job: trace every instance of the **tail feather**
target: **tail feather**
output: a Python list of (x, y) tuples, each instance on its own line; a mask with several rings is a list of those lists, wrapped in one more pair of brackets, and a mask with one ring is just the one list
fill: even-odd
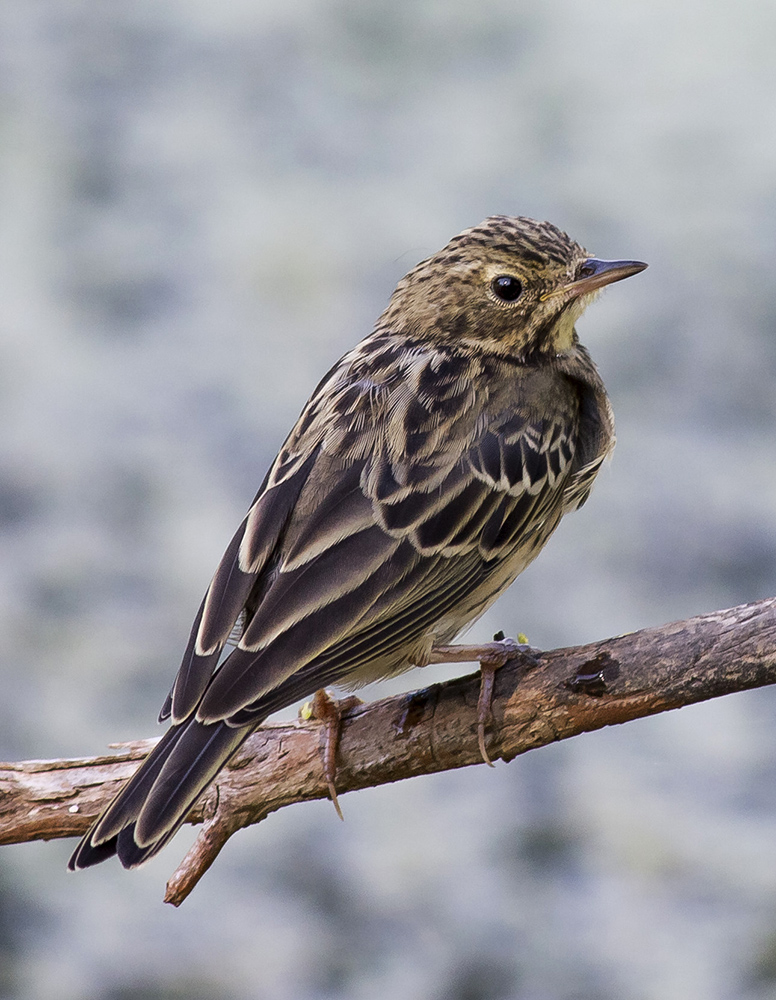
[(228, 726), (225, 722), (206, 724), (193, 720), (186, 725), (173, 753), (168, 756), (149, 792), (139, 814), (135, 831), (135, 842), (141, 847), (149, 846), (178, 826), (191, 805), (252, 731), (255, 726), (236, 728)]
[(87, 839), (90, 835), (91, 831), (81, 840), (68, 863), (69, 870), (76, 871), (96, 865), (116, 854), (116, 848), (117, 836), (98, 844), (93, 844)]
[(161, 851), (177, 832), (185, 820), (185, 813), (172, 828), (169, 832), (150, 845), (141, 848), (137, 843), (135, 837), (135, 827), (134, 823), (122, 830), (115, 841), (115, 853), (125, 869), (132, 869), (137, 867), (154, 856)]
[(154, 855), (167, 843), (183, 823), (190, 807), (256, 726), (233, 728), (222, 722), (206, 725), (192, 720), (170, 728), (126, 785), (82, 839), (69, 861), (70, 870), (86, 869), (116, 854), (125, 868), (135, 867)]
[(136, 820), (145, 801), (161, 769), (168, 758), (173, 753), (182, 734), (183, 726), (170, 728), (145, 759), (133, 776), (113, 800), (93, 827), (88, 836), (94, 846), (115, 838), (127, 825)]

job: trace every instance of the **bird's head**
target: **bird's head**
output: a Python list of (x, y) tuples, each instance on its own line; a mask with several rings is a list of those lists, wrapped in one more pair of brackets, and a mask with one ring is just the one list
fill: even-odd
[(595, 258), (552, 224), (521, 217), (494, 216), (454, 237), (442, 250), (417, 265), (399, 283), (379, 324), (420, 339), (441, 340), (470, 348), (490, 350), (520, 358), (562, 354), (577, 342), (573, 325), (597, 292), (604, 286), (642, 271), (648, 265), (637, 261), (606, 261)]

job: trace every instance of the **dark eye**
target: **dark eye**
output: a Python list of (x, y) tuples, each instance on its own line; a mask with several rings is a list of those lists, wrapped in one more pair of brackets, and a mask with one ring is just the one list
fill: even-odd
[(583, 264), (577, 269), (576, 279), (579, 280), (593, 275), (596, 271), (595, 266), (590, 264)]
[(502, 275), (494, 278), (491, 284), (491, 288), (496, 297), (505, 302), (513, 302), (518, 299), (523, 290), (522, 283), (516, 277), (508, 275)]

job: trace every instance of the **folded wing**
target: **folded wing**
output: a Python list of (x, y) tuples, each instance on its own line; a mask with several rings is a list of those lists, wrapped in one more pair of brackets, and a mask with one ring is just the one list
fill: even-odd
[[(173, 835), (191, 805), (253, 728), (271, 713), (326, 684), (347, 680), (365, 665), (384, 675), (407, 666), (429, 640), (446, 641), (472, 620), (539, 551), (567, 506), (565, 492), (573, 477), (580, 407), (577, 390), (571, 387), (550, 416), (523, 411), (517, 382), (512, 399), (494, 399), (473, 390), (470, 359), (437, 350), (381, 362), (379, 342), (370, 355), (362, 346), (333, 370), (306, 408), (224, 556), (200, 608), (179, 673), (161, 716), (172, 718), (173, 726), (79, 847), (70, 864), (82, 868), (116, 852), (128, 867), (149, 858)], [(224, 655), (238, 620), (243, 628), (236, 647)]]

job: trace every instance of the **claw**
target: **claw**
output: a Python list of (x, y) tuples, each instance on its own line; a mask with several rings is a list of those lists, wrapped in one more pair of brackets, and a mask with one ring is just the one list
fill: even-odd
[(324, 775), (331, 800), (340, 819), (345, 820), (339, 803), (335, 783), (337, 766), (336, 758), (339, 742), (343, 714), (362, 703), (361, 699), (351, 696), (339, 701), (322, 688), (314, 693), (312, 702), (303, 706), (302, 713), (303, 717), (316, 719), (322, 722), (324, 729), (323, 762)]
[(481, 678), (477, 709), (477, 722), (478, 744), (482, 758), (489, 767), (495, 767), (487, 752), (485, 741), (485, 733), (486, 725), (492, 721), (492, 702), (495, 673), (498, 667), (483, 660), (480, 664)]
[(496, 671), (509, 660), (522, 657), (529, 666), (535, 666), (537, 662), (537, 655), (540, 651), (528, 645), (526, 637), (520, 632), (517, 642), (511, 638), (505, 638), (502, 631), (495, 635), (487, 654), (480, 658), (481, 681), (477, 707), (477, 729), (479, 749), (484, 762), (491, 767), (495, 767), (487, 751), (485, 743), (486, 726), (493, 721), (492, 704)]

